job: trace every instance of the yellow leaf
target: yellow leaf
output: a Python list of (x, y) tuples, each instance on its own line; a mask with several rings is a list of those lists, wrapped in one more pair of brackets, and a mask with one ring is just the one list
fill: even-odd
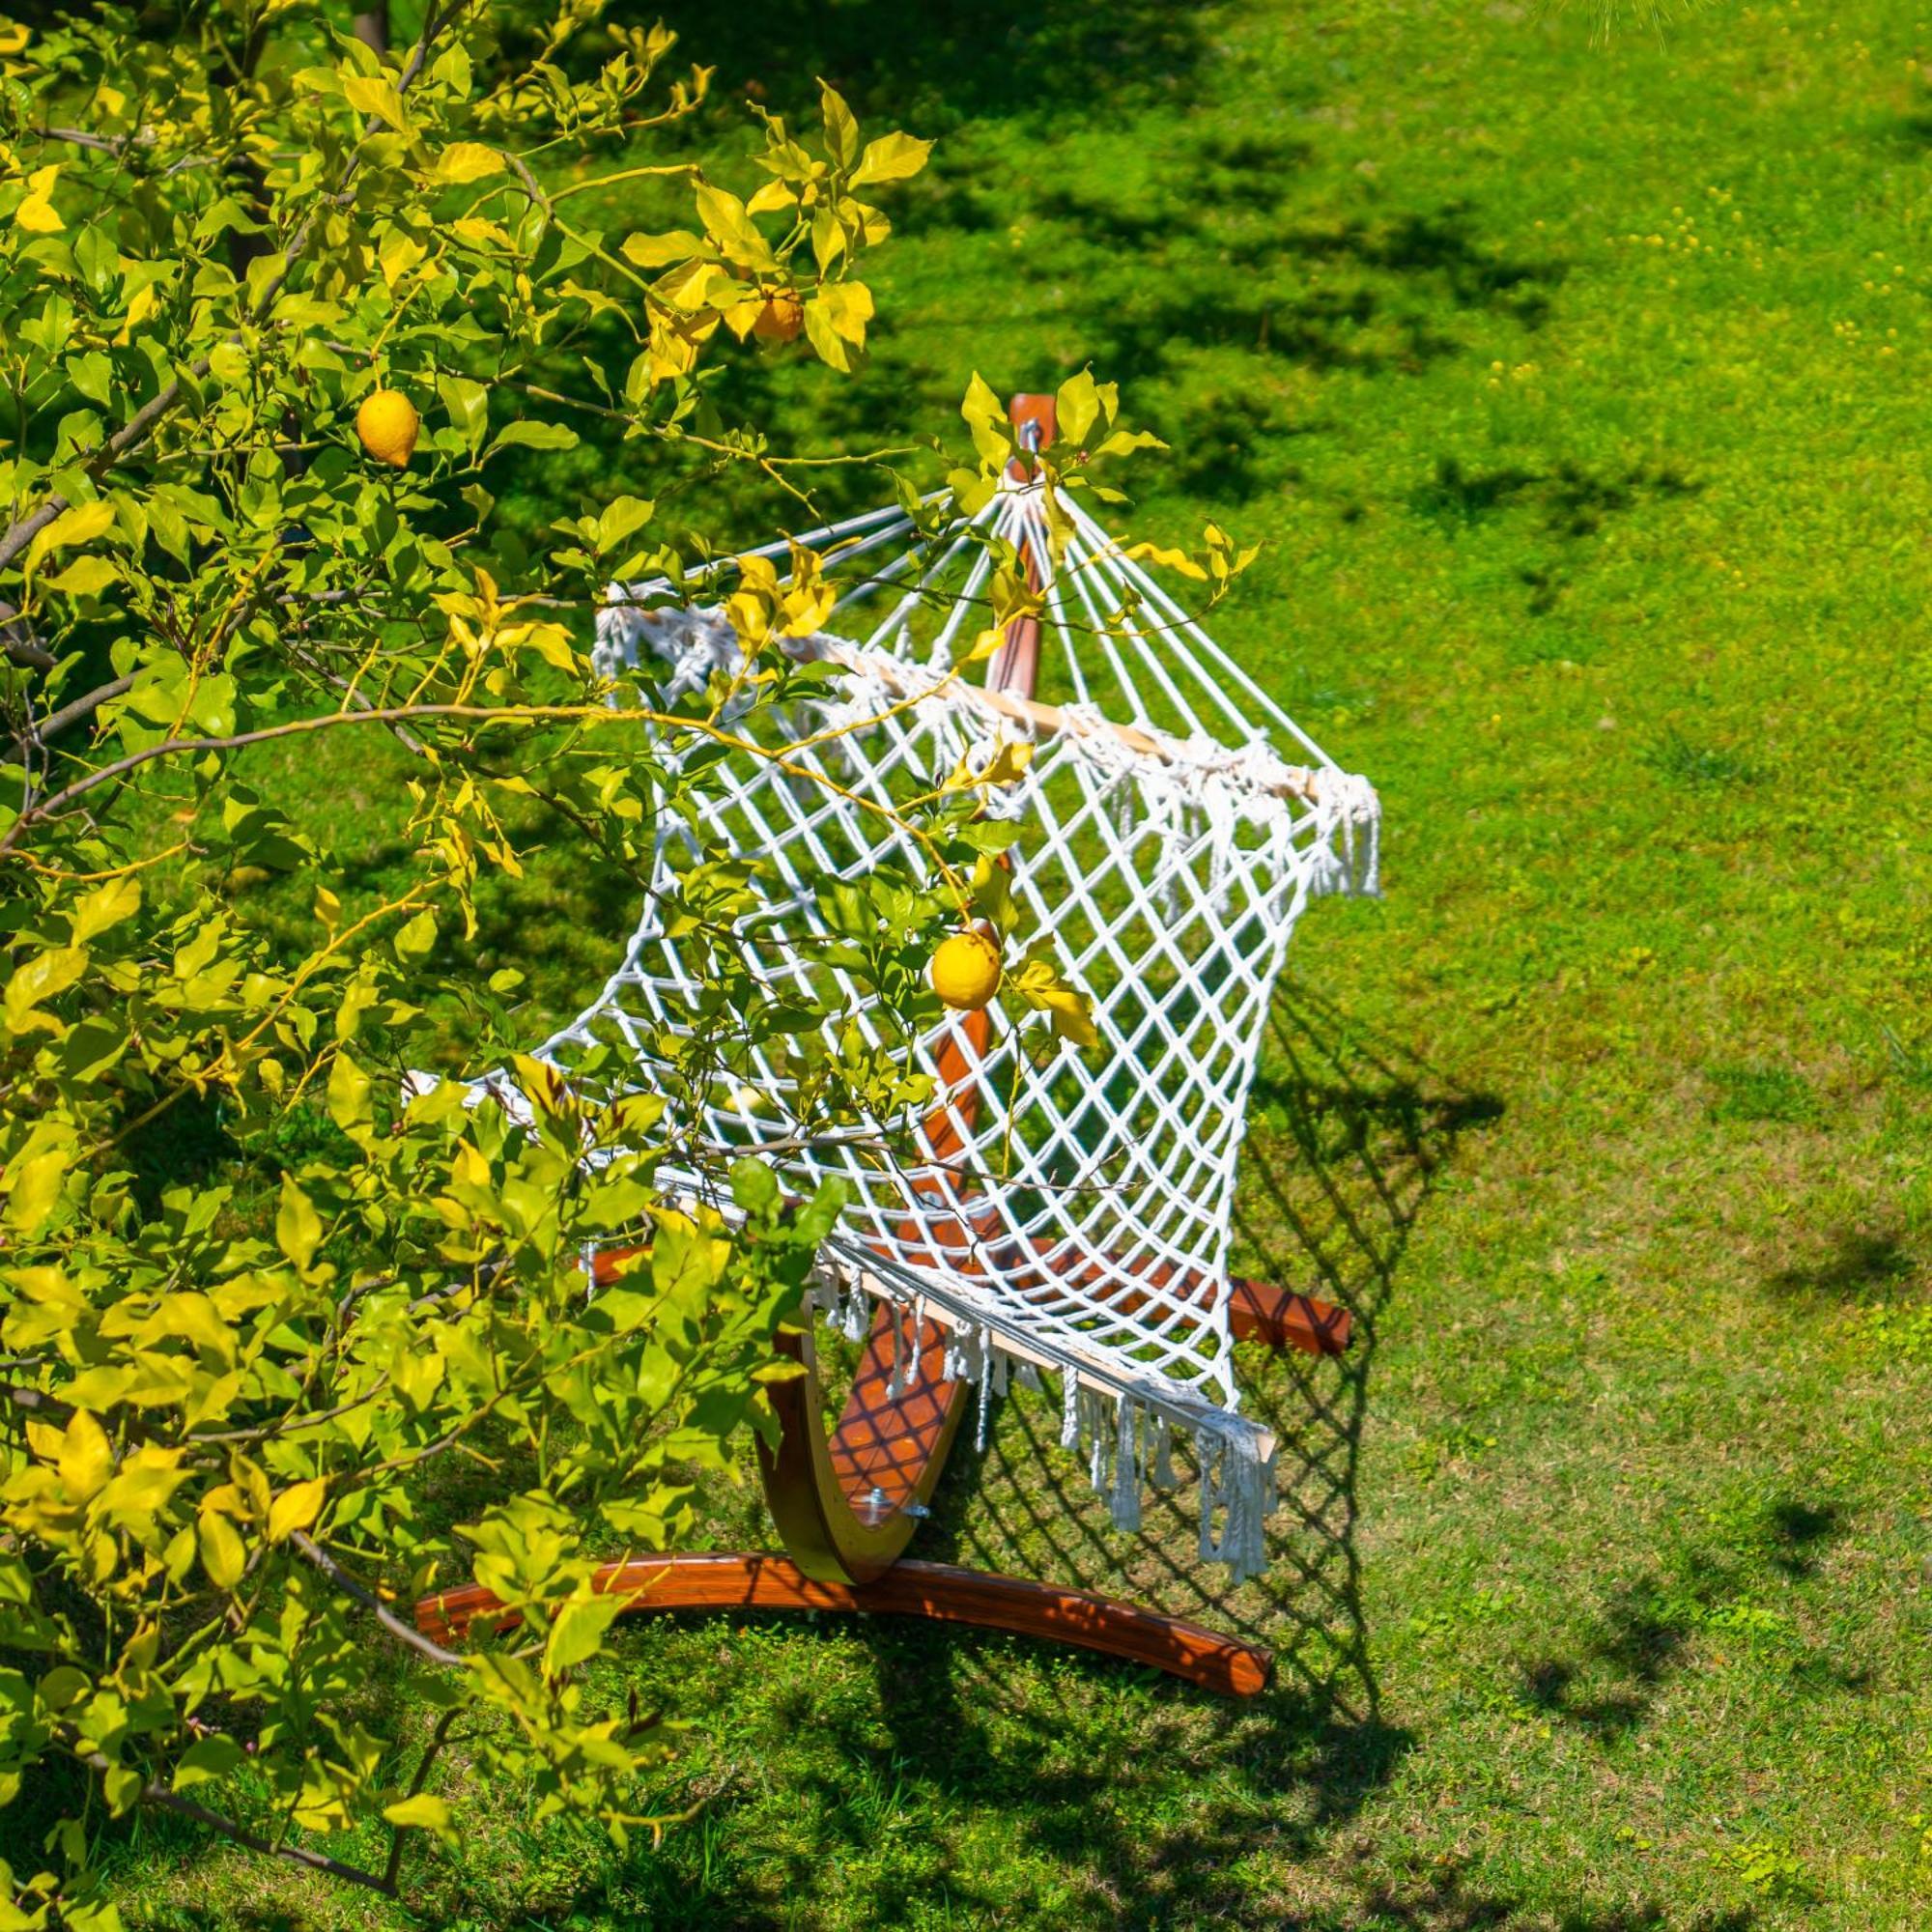
[(674, 230), (659, 234), (634, 233), (621, 244), (620, 254), (640, 268), (657, 269), (688, 261), (703, 252), (703, 242), (691, 231)]
[(853, 351), (863, 348), (867, 323), (874, 311), (869, 291), (862, 284), (842, 283), (824, 286), (805, 307), (806, 331), (813, 349), (828, 365), (842, 371), (853, 368)]
[(1008, 741), (1001, 744), (980, 776), (980, 782), (1003, 785), (1015, 782), (1024, 773), (1032, 761), (1036, 748), (1029, 742)]
[(1020, 996), (1032, 1009), (1047, 1012), (1055, 1035), (1084, 1048), (1097, 1045), (1100, 1038), (1092, 1019), (1090, 1004), (1086, 996), (1063, 982), (1049, 960), (1037, 955), (1026, 960), (1017, 971), (1007, 975), (1006, 987)]
[(71, 596), (95, 595), (121, 579), (122, 572), (118, 564), (106, 558), (89, 555), (77, 558), (61, 573), (43, 580), (44, 587)]
[(444, 149), (438, 161), (437, 178), (443, 183), (468, 184), (504, 171), (506, 164), (500, 154), (484, 144), (460, 140)]
[(757, 190), (747, 204), (747, 213), (751, 214), (787, 211), (796, 206), (797, 197), (793, 190), (780, 180), (767, 183)]
[(752, 220), (743, 203), (728, 191), (701, 181), (694, 188), (697, 211), (704, 227), (725, 257), (755, 270), (776, 272), (778, 265), (766, 239)]
[(814, 305), (821, 305), (836, 331), (844, 339), (857, 346), (864, 343), (867, 324), (875, 312), (873, 299), (868, 288), (858, 282), (842, 282), (822, 289), (814, 298)]
[(314, 1478), (294, 1485), (275, 1497), (269, 1514), (268, 1536), (271, 1544), (280, 1544), (296, 1531), (308, 1529), (318, 1518), (326, 1495), (326, 1479)]
[(373, 1116), (370, 1101), (372, 1082), (346, 1051), (340, 1051), (332, 1065), (327, 1090), (327, 1108), (331, 1117), (346, 1132), (369, 1122)]
[(844, 99), (838, 92), (821, 80), (821, 107), (827, 148), (833, 158), (842, 168), (849, 168), (857, 157), (859, 151), (859, 131), (857, 123)]
[(1100, 412), (1100, 402), (1091, 370), (1082, 370), (1060, 386), (1056, 399), (1056, 420), (1058, 434), (1067, 442), (1077, 447), (1083, 445)]
[(444, 1800), (428, 1793), (416, 1793), (385, 1805), (383, 1812), (384, 1820), (399, 1828), (413, 1828), (426, 1830), (440, 1837), (452, 1836), (448, 1806)]
[(512, 247), (510, 237), (499, 225), (480, 217), (468, 216), (451, 223), (451, 232), (460, 239), (474, 245), (490, 243), (506, 250)]
[(64, 1181), (72, 1164), (71, 1155), (63, 1151), (43, 1153), (25, 1160), (10, 1170), (5, 1225), (28, 1238), (38, 1234), (50, 1216), (59, 1201)]
[(42, 951), (12, 974), (0, 998), (8, 1024), (17, 1031), (35, 1027), (55, 1031), (65, 1031), (51, 1016), (36, 1014), (33, 1009), (74, 984), (86, 970), (87, 954), (83, 948), (72, 946)]
[(141, 886), (135, 878), (124, 876), (104, 883), (83, 896), (74, 910), (71, 938), (76, 947), (129, 917), (138, 909), (141, 899)]
[(973, 905), (976, 915), (991, 923), (1002, 939), (1011, 933), (1018, 923), (1020, 914), (1011, 897), (1011, 871), (989, 856), (981, 853), (976, 863), (972, 891)]
[(219, 1589), (228, 1590), (240, 1581), (246, 1565), (246, 1552), (239, 1533), (224, 1516), (212, 1510), (203, 1512), (198, 1520), (197, 1536), (203, 1567), (211, 1581)]
[(109, 502), (99, 499), (71, 507), (60, 514), (37, 535), (29, 552), (25, 568), (30, 575), (43, 556), (58, 549), (76, 547), (93, 541), (106, 532), (115, 524), (115, 511)]
[(379, 262), (386, 287), (391, 289), (422, 260), (427, 252), (423, 244), (400, 229), (392, 229), (383, 240), (379, 249)]
[(65, 1433), (58, 1458), (58, 1473), (71, 1500), (80, 1502), (91, 1498), (104, 1487), (113, 1474), (114, 1459), (110, 1441), (92, 1413), (83, 1409), (73, 1416)]
[(343, 73), (341, 77), (342, 93), (352, 107), (366, 115), (382, 119), (398, 131), (410, 131), (410, 124), (400, 95), (392, 83), (382, 77)]
[(853, 185), (867, 185), (908, 179), (923, 170), (933, 143), (895, 131), (868, 143), (851, 180)]
[(1148, 560), (1195, 580), (1206, 581), (1208, 572), (1179, 550), (1165, 548), (1149, 542), (1132, 545), (1124, 554), (1133, 560)]
[(17, 226), (35, 234), (47, 234), (61, 231), (66, 224), (51, 203), (51, 195), (60, 171), (59, 163), (36, 170), (28, 179), (29, 193), (14, 212), (14, 220)]
[(1012, 454), (1009, 420), (996, 394), (975, 370), (961, 407), (961, 414), (971, 433), (977, 450), (982, 462), (994, 466), (1003, 466)]

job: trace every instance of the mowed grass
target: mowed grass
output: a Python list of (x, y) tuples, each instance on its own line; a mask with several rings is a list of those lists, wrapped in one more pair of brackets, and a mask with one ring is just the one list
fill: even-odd
[[(1118, 1535), (1058, 1441), (1051, 1398), (1016, 1394), (949, 1474), (922, 1552), (1130, 1594), (1273, 1643), (1277, 1688), (1239, 1706), (1069, 1652), (903, 1624), (696, 1618), (630, 1628), (598, 1677), (694, 1720), (664, 1808), (692, 1814), (653, 1851), (527, 1821), (520, 1793), (449, 1782), (474, 1834), (453, 1875), (422, 1872), (415, 1901), (438, 1923), (486, 1927), (1294, 1926), (1335, 1932), (1923, 1926), (1932, 1917), (1932, 746), (1927, 193), (1932, 28), (1899, 6), (1721, 5), (1596, 46), (1584, 14), (1436, 5), (906, 7), (674, 8), (691, 52), (801, 108), (823, 71), (861, 107), (944, 135), (875, 278), (884, 314), (871, 369), (855, 388), (761, 361), (732, 387), (797, 436), (864, 448), (945, 424), (974, 367), (1002, 388), (1049, 387), (1089, 358), (1173, 449), (1136, 462), (1134, 532), (1173, 540), (1211, 518), (1265, 548), (1216, 629), (1336, 755), (1381, 785), (1388, 825), (1383, 903), (1317, 905), (1302, 927), (1255, 1102), (1240, 1217), (1243, 1265), (1350, 1301), (1360, 1341), (1343, 1365), (1249, 1359), (1255, 1406), (1282, 1430), (1285, 1497), (1269, 1577), (1230, 1597), (1191, 1564), (1185, 1502)], [(148, 1823), (121, 1855), (125, 1909), (142, 1926), (393, 1925), (404, 1918)], [(626, 925), (621, 886), (579, 877), (563, 848), (490, 942), (532, 973), (532, 1020), (576, 1004)], [(376, 775), (335, 834), (344, 862), (377, 866), (395, 829)], [(718, 1501), (717, 1548), (766, 1540), (751, 1482)], [(558, 491), (613, 489), (608, 460), (587, 457)], [(358, 774), (322, 762), (317, 795), (348, 798)]]

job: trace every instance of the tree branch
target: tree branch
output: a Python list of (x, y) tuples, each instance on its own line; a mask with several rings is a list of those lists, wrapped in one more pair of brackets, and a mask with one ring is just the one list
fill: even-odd
[(374, 1614), (379, 1622), (394, 1636), (429, 1660), (443, 1665), (461, 1665), (465, 1661), (461, 1655), (437, 1644), (401, 1618), (303, 1531), (295, 1531), (290, 1539), (293, 1548), (332, 1584)]
[[(416, 1770), (407, 1795), (412, 1798), (420, 1793), (438, 1757), (446, 1744), (449, 1732), (460, 1707), (451, 1706), (440, 1718)], [(384, 1875), (384, 1883), (393, 1890), (396, 1883), (408, 1828), (392, 1827), (389, 1852)]]
[(127, 693), (134, 685), (135, 677), (130, 675), (110, 682), (71, 701), (21, 734), (14, 741), (15, 755), (36, 745), (43, 746), (49, 739), (88, 717), (102, 705)]
[[(370, 1889), (387, 1897), (395, 1897), (393, 1882), (303, 1846), (273, 1842), (253, 1833), (230, 1819), (176, 1792), (158, 1779), (147, 1781), (141, 1793), (142, 1802), (176, 1813), (205, 1825), (243, 1847)], [(81, 1753), (81, 1762), (99, 1775), (118, 1769), (102, 1752)]]
[(64, 1427), (71, 1421), (76, 1411), (69, 1405), (37, 1389), (17, 1384), (0, 1383), (0, 1400), (28, 1412), (43, 1412), (47, 1419)]
[(9, 661), (22, 667), (45, 672), (54, 668), (59, 661), (40, 643), (14, 605), (0, 600), (0, 645)]

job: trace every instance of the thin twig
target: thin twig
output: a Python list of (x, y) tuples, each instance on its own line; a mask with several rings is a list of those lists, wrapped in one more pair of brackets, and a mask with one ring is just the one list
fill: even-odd
[(292, 1547), (329, 1581), (375, 1615), (386, 1631), (424, 1657), (440, 1664), (455, 1666), (465, 1663), (461, 1655), (435, 1643), (391, 1610), (377, 1595), (346, 1571), (304, 1531), (295, 1531), (290, 1538)]
[[(461, 1708), (453, 1706), (442, 1715), (418, 1765), (407, 1795), (412, 1798), (421, 1792), (437, 1758), (446, 1744), (451, 1726)], [(393, 1891), (397, 1879), (407, 1827), (392, 1827), (389, 1852), (384, 1875), (384, 1884)]]

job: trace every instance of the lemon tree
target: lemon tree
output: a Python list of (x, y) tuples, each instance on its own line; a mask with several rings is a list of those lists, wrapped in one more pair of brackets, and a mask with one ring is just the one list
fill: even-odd
[[(300, 0), (190, 4), (167, 40), (117, 7), (0, 39), (0, 362), (13, 402), (0, 465), (0, 900), (8, 951), (0, 1046), (0, 1926), (111, 1926), (99, 1848), (131, 1812), (156, 1806), (311, 1871), (391, 1895), (461, 1828), (448, 1761), (626, 1834), (651, 1823), (638, 1794), (670, 1737), (663, 1715), (594, 1705), (582, 1685), (616, 1607), (589, 1586), (599, 1557), (670, 1546), (691, 1524), (694, 1484), (763, 1410), (776, 1336), (838, 1203), (785, 1199), (768, 1170), (736, 1167), (730, 1221), (680, 1211), (656, 1186), (659, 1162), (708, 1158), (671, 1133), (675, 1092), (608, 1098), (522, 1064), (528, 1121), (442, 1086), (404, 1103), (405, 1069), (444, 1063), (452, 979), (488, 1065), (514, 1047), (514, 969), (468, 972), (480, 882), (514, 877), (558, 829), (638, 873), (665, 813), (703, 824), (706, 744), (726, 728), (705, 694), (667, 709), (644, 674), (614, 711), (589, 665), (582, 608), (611, 577), (678, 576), (711, 548), (691, 480), (745, 464), (798, 496), (809, 471), (712, 405), (708, 376), (728, 355), (794, 355), (855, 370), (874, 309), (861, 270), (890, 224), (879, 203), (926, 157), (917, 138), (865, 133), (831, 89), (809, 128), (760, 114), (741, 180), (714, 178), (668, 137), (706, 96), (705, 70), (670, 71), (671, 40), (575, 0), (513, 61), (494, 40), (493, 9), (432, 0), (414, 38), (380, 53)], [(673, 909), (711, 965), (666, 1080), (702, 1082), (777, 1030), (809, 1055), (823, 1014), (772, 1010), (733, 950), (759, 881), (721, 855), (693, 865)], [(328, 736), (400, 744), (409, 850), (403, 884), (371, 899), (340, 875), (269, 753)], [(915, 971), (961, 913), (944, 879), (973, 853), (970, 799), (939, 798), (926, 826), (934, 875), (877, 889), (882, 1014), (938, 1009)], [(594, 500), (533, 545), (502, 514), (505, 480), (595, 426), (684, 491), (675, 519), (643, 494)], [(738, 703), (782, 703), (797, 673), (776, 644), (819, 607), (811, 561), (748, 574), (731, 609), (747, 643)], [(806, 1084), (826, 1122), (902, 1115), (919, 1101), (895, 1057), (852, 1034)], [(409, 1601), (474, 1574), (515, 1609), (519, 1628), (454, 1654), (415, 1633)], [(610, 1290), (585, 1298), (582, 1247), (624, 1231), (649, 1245)], [(283, 881), (274, 923), (231, 889), (242, 875)], [(194, 1121), (219, 1144), (191, 1170), (179, 1156)]]

